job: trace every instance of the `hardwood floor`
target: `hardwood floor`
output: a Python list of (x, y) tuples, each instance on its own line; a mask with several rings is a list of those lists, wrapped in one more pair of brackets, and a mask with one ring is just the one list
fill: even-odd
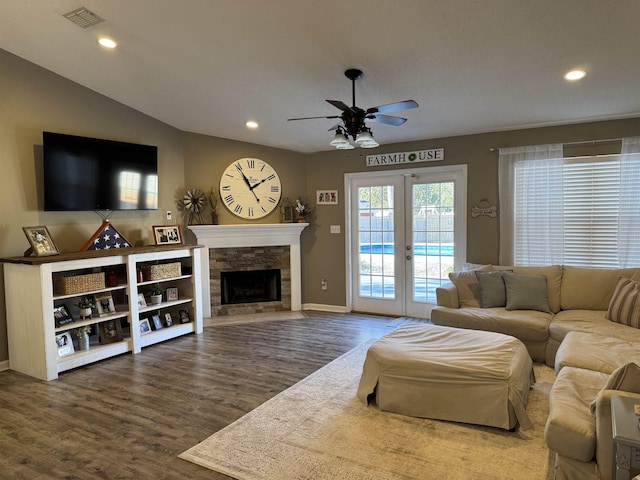
[(402, 320), (385, 317), (307, 312), (307, 319), (206, 327), (202, 336), (191, 335), (147, 348), (139, 355), (124, 355), (62, 374), (58, 380), (46, 383), (11, 371), (0, 372), (0, 479), (226, 479), (230, 478), (178, 458), (178, 454), (219, 430), (329, 362), (370, 338), (378, 338), (400, 325)]

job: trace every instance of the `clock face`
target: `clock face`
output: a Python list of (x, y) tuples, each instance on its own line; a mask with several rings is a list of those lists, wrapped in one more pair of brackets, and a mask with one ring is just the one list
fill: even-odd
[(281, 195), (281, 183), (278, 175), (274, 169), (265, 161), (253, 158), (242, 158), (232, 163), (225, 169), (220, 181), (220, 195), (225, 205), (233, 214), (245, 219), (259, 219), (271, 213), (278, 205)]

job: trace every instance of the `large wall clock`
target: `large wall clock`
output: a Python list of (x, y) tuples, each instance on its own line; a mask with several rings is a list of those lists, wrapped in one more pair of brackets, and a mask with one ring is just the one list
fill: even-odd
[(225, 170), (220, 179), (220, 195), (223, 202), (230, 212), (243, 219), (259, 219), (271, 213), (278, 205), (281, 195), (281, 183), (278, 174), (267, 162), (254, 158), (242, 158), (231, 163)]

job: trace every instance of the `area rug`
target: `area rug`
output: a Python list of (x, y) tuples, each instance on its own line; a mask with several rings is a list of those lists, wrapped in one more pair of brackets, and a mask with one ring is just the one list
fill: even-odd
[(401, 479), (473, 480), (492, 479), (545, 480), (551, 478), (550, 455), (543, 439), (544, 426), (548, 412), (548, 393), (554, 378), (553, 369), (542, 365), (535, 365), (537, 382), (531, 391), (527, 411), (534, 425), (532, 430), (510, 432), (494, 428), (415, 418), (383, 412), (372, 406), (365, 406), (355, 396), (366, 352), (373, 340), (345, 354), (180, 455), (184, 459), (240, 480), (370, 480)]

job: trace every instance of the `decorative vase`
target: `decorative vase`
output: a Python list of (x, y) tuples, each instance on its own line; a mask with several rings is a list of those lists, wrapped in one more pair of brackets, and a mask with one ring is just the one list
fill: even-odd
[(211, 217), (211, 224), (214, 225), (218, 225), (219, 219), (218, 221), (218, 216), (217, 212), (213, 211), (212, 210)]
[(306, 220), (304, 215), (297, 214), (297, 223), (305, 223)]
[(151, 295), (150, 298), (151, 304), (158, 304), (162, 303), (162, 295), (160, 294), (158, 295)]
[(90, 334), (86, 333), (78, 336), (79, 348), (79, 350), (84, 351), (89, 350), (90, 346), (89, 335)]
[(89, 308), (80, 308), (79, 314), (82, 319), (91, 318), (92, 314), (92, 310), (89, 306)]

